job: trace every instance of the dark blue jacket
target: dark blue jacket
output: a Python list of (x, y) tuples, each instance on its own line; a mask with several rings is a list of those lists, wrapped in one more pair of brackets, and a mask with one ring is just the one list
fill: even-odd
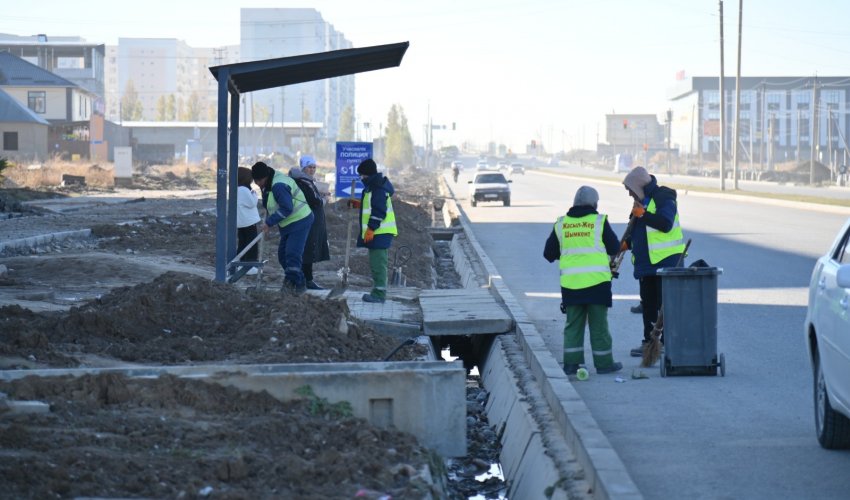
[[(379, 172), (368, 177), (364, 183), (364, 189), (361, 195), (361, 204), (358, 222), (362, 221), (363, 201), (367, 192), (371, 192), (371, 215), (367, 226), (375, 231), (380, 225), (379, 220), (383, 220), (386, 215), (387, 209), (387, 195), (393, 196), (394, 192), (394, 188), (390, 181)], [(362, 231), (358, 231), (357, 246), (373, 249), (389, 249), (394, 238), (392, 234), (379, 234), (375, 235), (371, 243), (367, 245), (362, 238)], [(400, 222), (398, 213), (396, 213), (396, 225)]]
[[(568, 289), (561, 286), (562, 303), (566, 305), (601, 305), (612, 306), (612, 290), (611, 281), (607, 281), (581, 290)], [(561, 250), (558, 236), (553, 228), (546, 242), (543, 257), (550, 262), (560, 261)], [(602, 237), (606, 252), (610, 256), (617, 255), (619, 248), (619, 240), (606, 218)], [(567, 211), (568, 216), (577, 218), (592, 214), (598, 214), (597, 210), (589, 206), (574, 206)]]
[(651, 176), (651, 182), (644, 189), (645, 198), (642, 202), (645, 209), (649, 204), (651, 200), (655, 201), (656, 212), (652, 214), (647, 211), (642, 217), (637, 219), (634, 226), (628, 243), (633, 256), (634, 270), (634, 276), (637, 280), (643, 277), (656, 275), (657, 270), (664, 267), (674, 267), (677, 263), (679, 258), (678, 254), (666, 258), (654, 265), (650, 262), (647, 235), (647, 226), (667, 233), (672, 229), (677, 212), (676, 191), (670, 188), (658, 185), (655, 176)]

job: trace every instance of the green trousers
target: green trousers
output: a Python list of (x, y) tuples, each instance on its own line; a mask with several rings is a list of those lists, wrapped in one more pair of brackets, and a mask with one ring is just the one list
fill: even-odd
[(388, 249), (369, 249), (369, 261), (373, 282), (373, 287), (371, 291), (371, 296), (386, 299), (388, 267)]
[(607, 306), (601, 305), (573, 305), (566, 307), (567, 320), (564, 329), (564, 345), (563, 360), (564, 364), (584, 364), (584, 337), (585, 325), (589, 323), (590, 335), (590, 341), (595, 369), (606, 368), (613, 364), (612, 345), (612, 338), (608, 327), (607, 314)]

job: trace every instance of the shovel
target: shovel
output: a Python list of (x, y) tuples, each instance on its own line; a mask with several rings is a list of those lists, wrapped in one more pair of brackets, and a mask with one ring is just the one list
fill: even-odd
[(346, 246), (344, 261), (344, 265), (342, 269), (342, 274), (340, 282), (334, 286), (327, 296), (327, 298), (335, 298), (343, 295), (347, 288), (349, 269), (349, 262), (351, 247), (352, 228), (357, 221), (353, 220), (348, 223), (347, 231)]
[[(355, 219), (350, 221), (347, 227), (346, 246), (344, 260), (344, 264), (342, 270), (342, 274), (340, 282), (334, 286), (327, 296), (327, 298), (336, 298), (344, 294), (347, 288), (349, 269), (349, 262), (351, 247), (352, 226), (358, 221)], [(349, 208), (353, 208), (356, 190), (356, 179), (353, 179), (351, 183), (351, 187), (348, 204)]]

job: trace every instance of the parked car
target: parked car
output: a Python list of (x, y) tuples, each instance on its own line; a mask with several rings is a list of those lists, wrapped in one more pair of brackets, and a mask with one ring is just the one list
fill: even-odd
[(510, 206), (511, 199), (510, 180), (507, 180), (502, 173), (496, 172), (485, 172), (481, 173), (477, 173), (472, 181), (469, 181), (469, 196), (470, 202), (473, 207), (477, 206), (477, 203), (483, 201), (501, 201), (504, 206)]
[(525, 171), (524, 167), (519, 163), (511, 163), (509, 171), (509, 175), (524, 175)]
[(805, 339), (814, 376), (813, 392), (816, 436), (822, 447), (829, 449), (850, 448), (850, 220), (847, 220), (828, 252), (817, 260), (810, 280), (808, 305), (805, 323)]

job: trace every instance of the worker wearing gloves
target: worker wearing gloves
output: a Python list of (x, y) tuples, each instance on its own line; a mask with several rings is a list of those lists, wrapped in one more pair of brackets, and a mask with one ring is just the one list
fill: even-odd
[(363, 301), (373, 303), (382, 303), (386, 300), (388, 265), (388, 250), (392, 243), (393, 239), (398, 233), (391, 197), (394, 193), (393, 185), (385, 176), (378, 172), (376, 163), (370, 157), (359, 164), (357, 171), (364, 185), (360, 202), (360, 212), (361, 230), (358, 237), (357, 246), (369, 248), (369, 260), (373, 283), (371, 292), (363, 295)]
[(630, 354), (635, 357), (642, 357), (644, 346), (650, 341), (650, 334), (657, 319), (662, 297), (662, 278), (656, 274), (658, 269), (666, 267), (675, 267), (685, 248), (683, 233), (680, 225), (675, 190), (657, 184), (655, 176), (650, 175), (646, 169), (637, 165), (626, 176), (623, 183), (630, 195), (634, 200), (634, 206), (630, 217), (636, 220), (629, 240), (624, 243), (631, 249), (635, 280), (639, 280), (639, 286), (643, 320), (643, 340), (641, 346), (632, 349)]
[(263, 162), (256, 162), (251, 169), (254, 182), (263, 190), (263, 201), (268, 214), (262, 225), (263, 233), (268, 235), (271, 227), (278, 226), (280, 237), (278, 252), (278, 260), (284, 271), (285, 276), (281, 292), (298, 295), (306, 291), (305, 277), (302, 269), (303, 253), (310, 229), (313, 223), (314, 217), (303, 193), (294, 180), (284, 173), (276, 171)]
[(565, 374), (574, 375), (584, 362), (584, 338), (585, 324), (589, 325), (591, 350), (597, 374), (612, 373), (622, 369), (622, 363), (613, 361), (612, 340), (608, 326), (607, 313), (612, 304), (611, 270), (609, 266), (611, 257), (618, 253), (620, 243), (605, 215), (597, 213), (598, 193), (593, 187), (583, 186), (576, 191), (573, 205), (566, 214), (558, 219), (545, 244), (543, 257), (550, 262), (559, 261), (561, 294), (562, 300), (561, 309), (567, 316), (564, 332), (564, 344), (563, 359)]

